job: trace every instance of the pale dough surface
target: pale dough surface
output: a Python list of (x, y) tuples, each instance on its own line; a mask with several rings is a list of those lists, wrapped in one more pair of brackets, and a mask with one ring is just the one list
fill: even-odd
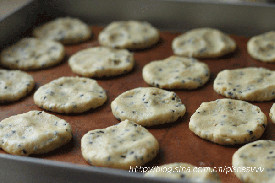
[(232, 52), (236, 49), (236, 44), (234, 40), (224, 33), (216, 29), (210, 28), (198, 28), (189, 31), (175, 38), (172, 43), (172, 47), (174, 52), (174, 54), (188, 57), (201, 58), (212, 58), (219, 57)]
[(98, 129), (90, 131), (82, 137), (81, 143), (81, 147), (82, 155), (86, 161), (88, 161), (91, 165), (124, 169), (129, 170), (130, 167), (141, 166), (154, 158), (157, 154), (159, 150), (159, 146), (158, 142), (154, 136), (147, 130), (141, 126), (135, 123), (125, 120), (113, 126), (111, 126), (105, 129)]
[(210, 76), (210, 72), (207, 64), (202, 63), (195, 59), (191, 58), (187, 58), (176, 56), (172, 56), (163, 60), (154, 61), (144, 66), (142, 74), (143, 74), (143, 79), (149, 84), (160, 88), (169, 89), (195, 89), (203, 85), (208, 81)]
[(135, 122), (143, 126), (149, 126), (167, 123), (173, 122), (184, 115), (186, 111), (185, 105), (181, 103), (181, 99), (177, 96), (175, 92), (166, 91), (164, 90), (152, 87), (140, 87), (125, 92), (118, 96), (111, 104), (112, 112), (117, 119), (121, 120), (125, 120), (127, 119)]
[(35, 83), (33, 77), (25, 72), (17, 70), (1, 70), (0, 68), (0, 103), (4, 103), (16, 101), (24, 97), (34, 89)]
[(31, 154), (37, 154), (46, 153), (55, 149), (65, 144), (71, 140), (72, 136), (72, 132), (70, 124), (66, 122), (66, 121), (55, 116), (41, 111), (32, 111), (25, 113), (16, 115), (5, 119), (0, 122), (0, 148), (7, 152), (11, 154), (18, 155), (27, 156)]
[(62, 77), (52, 81), (49, 83), (42, 86), (35, 92), (34, 97), (34, 101), (36, 105), (49, 111), (60, 113), (81, 113), (89, 110), (89, 109), (98, 107), (104, 104), (107, 99), (106, 93), (102, 87), (98, 85), (96, 81), (91, 79), (79, 77)]
[(188, 163), (183, 163), (177, 162), (179, 163), (173, 163), (167, 164), (160, 166), (154, 168), (145, 173), (144, 176), (149, 177), (159, 177), (175, 179), (180, 179), (187, 182), (191, 181), (197, 181), (201, 182), (210, 181), (216, 183), (220, 183), (220, 179), (218, 174), (216, 171), (215, 173), (213, 169), (205, 169), (205, 171), (197, 169), (195, 168), (198, 168)]
[(189, 125), (189, 129), (197, 135), (203, 139), (205, 139), (221, 145), (229, 145), (244, 144), (249, 142), (260, 138), (264, 132), (267, 125), (267, 120), (265, 114), (256, 106), (244, 101), (229, 99), (217, 99), (219, 100), (208, 102), (203, 102), (193, 115), (191, 116)]
[(271, 31), (273, 32), (268, 32), (251, 38), (248, 42), (247, 45), (247, 50), (251, 57), (252, 57), (263, 62), (275, 62), (275, 31)]
[(269, 115), (273, 123), (275, 123), (275, 103), (273, 103), (272, 107), (271, 107)]
[(66, 44), (72, 44), (82, 42), (88, 40), (91, 36), (91, 31), (88, 25), (76, 18), (68, 17), (62, 17), (48, 22), (40, 26), (35, 28), (33, 31), (33, 35), (38, 38), (45, 39), (53, 40)]
[(82, 50), (73, 55), (69, 60), (69, 64), (71, 68), (74, 72), (83, 76), (90, 77), (95, 77), (114, 76), (123, 74), (131, 71), (134, 65), (134, 58), (132, 53), (125, 49), (115, 49), (103, 47), (96, 47), (94, 48), (90, 48)]
[(49, 40), (42, 40), (34, 38), (24, 38), (19, 41), (13, 45), (3, 50), (1, 53), (0, 63), (5, 67), (11, 69), (30, 70), (47, 68), (51, 66), (59, 64), (65, 56), (65, 50), (62, 44)]
[(120, 48), (139, 49), (146, 48), (151, 46), (159, 41), (159, 33), (157, 29), (147, 22), (135, 21), (115, 21), (108, 25), (99, 35), (99, 43), (103, 46), (111, 47), (116, 48)]
[(267, 101), (275, 99), (275, 71), (273, 71), (263, 68), (250, 67), (248, 68), (237, 69), (231, 70), (224, 70), (219, 73), (214, 81), (214, 90), (218, 93), (226, 97), (232, 98), (249, 101)]
[(261, 168), (263, 171), (258, 170), (258, 172), (254, 171), (246, 172), (236, 171), (235, 173), (236, 175), (242, 182), (247, 183), (274, 183), (275, 181), (275, 141), (269, 140), (259, 140), (254, 142), (253, 142), (243, 146), (234, 153), (232, 160), (232, 165), (236, 168), (240, 169), (250, 167), (257, 169)]

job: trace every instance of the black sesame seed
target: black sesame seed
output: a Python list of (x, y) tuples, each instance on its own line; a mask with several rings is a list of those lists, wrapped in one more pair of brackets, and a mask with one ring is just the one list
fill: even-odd
[(97, 131), (97, 133), (104, 133), (104, 131), (100, 130), (101, 131)]
[(122, 155), (121, 154), (121, 158), (126, 158), (126, 156)]
[(266, 125), (264, 124), (262, 124), (263, 128), (266, 128)]
[(234, 94), (231, 92), (227, 92), (228, 95), (231, 96)]
[(37, 113), (38, 115), (42, 113), (42, 111), (41, 111)]
[(246, 131), (251, 135), (253, 134), (253, 131), (249, 130)]
[(22, 150), (23, 154), (27, 154), (27, 151), (24, 149)]

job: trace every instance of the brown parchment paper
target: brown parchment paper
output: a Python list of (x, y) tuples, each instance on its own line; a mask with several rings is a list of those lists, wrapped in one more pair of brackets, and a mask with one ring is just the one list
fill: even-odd
[[(187, 109), (185, 116), (174, 123), (150, 127), (149, 130), (157, 139), (160, 145), (160, 152), (156, 158), (145, 166), (151, 167), (167, 163), (180, 162), (187, 162), (196, 166), (200, 166), (220, 167), (224, 170), (232, 165), (231, 160), (233, 154), (240, 146), (224, 146), (218, 145), (200, 138), (191, 132), (188, 127), (190, 117), (202, 102), (211, 101), (224, 97), (217, 94), (213, 89), (213, 81), (220, 70), (240, 68), (251, 66), (258, 67), (263, 67), (275, 70), (275, 64), (269, 64), (254, 60), (247, 54), (246, 45), (248, 38), (232, 35), (232, 37), (237, 43), (237, 50), (232, 54), (227, 55), (217, 59), (205, 59), (200, 61), (208, 64), (211, 71), (211, 77), (209, 82), (204, 86), (196, 90), (189, 91), (183, 90), (176, 90), (177, 94), (185, 105)], [(100, 108), (77, 115), (65, 115), (52, 113), (70, 123), (73, 130), (73, 138), (71, 142), (64, 146), (52, 152), (42, 155), (34, 155), (33, 157), (51, 160), (69, 162), (77, 164), (88, 165), (82, 157), (80, 141), (82, 136), (90, 130), (104, 128), (118, 123), (111, 111), (110, 104), (118, 95), (127, 90), (142, 86), (149, 86), (142, 80), (142, 70), (143, 66), (151, 61), (166, 58), (173, 54), (171, 46), (172, 40), (181, 33), (161, 32), (161, 38), (160, 42), (151, 48), (137, 51), (133, 51), (136, 63), (134, 70), (127, 74), (111, 78), (96, 79), (101, 86), (107, 91), (108, 99), (106, 103)], [(61, 64), (45, 70), (32, 71), (27, 72), (33, 76), (36, 83), (35, 92), (38, 87), (62, 76), (76, 76), (69, 67), (67, 62), (69, 57), (73, 54), (82, 49), (99, 45), (97, 40), (101, 27), (92, 26), (93, 36), (90, 40), (83, 43), (72, 45), (66, 45), (66, 57)], [(33, 103), (33, 91), (31, 94), (19, 101), (10, 104), (0, 105), (0, 120), (16, 114), (27, 112), (31, 110), (42, 110)], [(261, 108), (268, 118), (268, 125), (264, 134), (261, 139), (268, 139), (275, 140), (275, 125), (272, 124), (268, 114), (274, 100), (270, 102), (253, 103)], [(223, 182), (229, 183), (234, 182), (240, 182), (233, 173), (218, 172)], [(0, 153), (5, 153), (1, 149)]]

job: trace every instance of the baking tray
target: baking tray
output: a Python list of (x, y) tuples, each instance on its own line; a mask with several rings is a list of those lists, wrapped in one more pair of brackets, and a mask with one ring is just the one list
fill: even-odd
[[(237, 42), (238, 48), (236, 52), (218, 59), (209, 59), (201, 60), (209, 65), (211, 72), (210, 81), (203, 87), (193, 91), (180, 90), (176, 91), (188, 109), (184, 117), (172, 124), (161, 125), (149, 128), (150, 132), (157, 138), (160, 144), (160, 151), (157, 157), (144, 166), (150, 167), (175, 162), (187, 162), (197, 166), (224, 167), (231, 166), (231, 157), (239, 146), (221, 146), (201, 139), (192, 133), (188, 128), (189, 119), (202, 102), (224, 98), (213, 91), (213, 81), (219, 71), (226, 69), (242, 68), (248, 66), (264, 67), (275, 70), (275, 65), (256, 61), (247, 55), (246, 48), (247, 37), (256, 34), (271, 30), (275, 28), (272, 16), (275, 9), (274, 5), (258, 4), (251, 5), (246, 3), (232, 4), (222, 4), (211, 1), (142, 0), (137, 1), (131, 0), (119, 0), (113, 1), (109, 0), (57, 1), (51, 0), (49, 1), (30, 1), (15, 12), (1, 20), (0, 25), (1, 34), (0, 39), (0, 47), (4, 47), (16, 41), (22, 37), (29, 36), (33, 27), (55, 17), (68, 15), (78, 17), (90, 24), (94, 34), (90, 40), (80, 44), (66, 46), (66, 57), (62, 63), (54, 67), (44, 70), (27, 72), (33, 76), (36, 82), (36, 90), (40, 86), (61, 76), (76, 76), (71, 71), (67, 63), (68, 58), (74, 53), (82, 49), (98, 45), (97, 38), (102, 25), (114, 20), (127, 20), (131, 19), (146, 20), (162, 30), (160, 42), (152, 48), (134, 52), (136, 63), (134, 70), (128, 74), (112, 78), (98, 80), (99, 84), (106, 90), (109, 98), (105, 105), (97, 109), (78, 115), (68, 115), (54, 114), (72, 124), (73, 132), (73, 140), (68, 144), (50, 153), (28, 157), (11, 156), (0, 150), (0, 174), (1, 182), (129, 182), (178, 182), (170, 180), (143, 178), (141, 173), (131, 173), (121, 170), (88, 166), (80, 154), (80, 142), (82, 135), (93, 129), (103, 128), (113, 125), (118, 122), (111, 113), (110, 103), (117, 96), (127, 90), (142, 86), (149, 86), (143, 81), (141, 73), (143, 66), (153, 60), (162, 59), (172, 55), (171, 42), (181, 31), (196, 27), (208, 26), (218, 28), (233, 35), (232, 36)], [(42, 110), (33, 103), (33, 92), (25, 98), (17, 102), (0, 106), (0, 120), (13, 115), (33, 110)], [(269, 116), (268, 119), (269, 124), (262, 138), (275, 140), (275, 125), (271, 124)], [(231, 173), (219, 172), (223, 182), (241, 182)], [(253, 103), (261, 108), (267, 116), (271, 106), (274, 101), (261, 103)]]

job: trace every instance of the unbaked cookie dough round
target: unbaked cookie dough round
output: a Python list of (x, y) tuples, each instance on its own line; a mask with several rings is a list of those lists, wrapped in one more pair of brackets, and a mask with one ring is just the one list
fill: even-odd
[(128, 72), (132, 70), (134, 66), (134, 58), (132, 53), (125, 49), (117, 49), (102, 47), (96, 47), (94, 48), (90, 48), (82, 50), (73, 55), (69, 60), (69, 64), (72, 70), (76, 73), (83, 76), (90, 77), (102, 77), (115, 76), (123, 74)]
[(214, 90), (218, 93), (226, 97), (232, 98), (249, 101), (267, 101), (275, 99), (275, 71), (273, 71), (263, 68), (250, 67), (248, 68), (237, 69), (231, 70), (224, 70), (219, 73), (214, 81)]
[(234, 172), (241, 181), (245, 183), (275, 183), (274, 163), (275, 165), (275, 141), (269, 140), (259, 140), (254, 142), (253, 142), (243, 146), (234, 153), (232, 160), (232, 164), (236, 170)]
[(268, 62), (270, 63), (275, 62), (275, 31), (271, 31), (257, 36), (252, 37), (248, 42), (247, 45), (247, 50), (250, 56), (254, 58), (263, 62)]
[(203, 85), (208, 81), (210, 76), (210, 72), (207, 64), (202, 63), (195, 59), (191, 58), (187, 58), (176, 56), (172, 56), (163, 60), (150, 62), (150, 63), (144, 66), (142, 74), (143, 74), (143, 79), (149, 84), (160, 88), (169, 89), (195, 89)]
[(72, 132), (70, 124), (66, 122), (66, 121), (55, 116), (41, 111), (31, 111), (26, 113), (16, 115), (5, 119), (0, 122), (0, 148), (7, 152), (11, 154), (25, 156), (32, 154), (39, 154), (46, 153), (55, 149), (67, 143), (71, 140), (72, 136)]
[(149, 47), (158, 42), (159, 40), (159, 33), (157, 29), (147, 22), (135, 21), (115, 21), (108, 25), (99, 35), (99, 43), (103, 46), (118, 48), (139, 49), (140, 49)]
[(1, 70), (0, 68), (0, 103), (4, 103), (16, 101), (24, 97), (32, 91), (35, 85), (35, 83), (33, 77), (25, 72), (17, 70)]
[(107, 99), (106, 93), (102, 87), (98, 85), (96, 81), (91, 79), (79, 77), (61, 77), (61, 78), (54, 80), (49, 83), (42, 86), (35, 92), (34, 97), (34, 101), (36, 105), (49, 111), (60, 113), (81, 113), (89, 110), (89, 109), (98, 107), (104, 104)]
[(68, 17), (61, 17), (46, 23), (40, 26), (35, 28), (33, 31), (33, 35), (38, 38), (45, 39), (53, 40), (66, 44), (72, 44), (82, 42), (88, 40), (91, 36), (91, 30), (87, 24), (76, 18)]
[(267, 125), (267, 120), (265, 114), (256, 106), (244, 101), (229, 99), (217, 99), (219, 100), (208, 102), (203, 102), (193, 115), (191, 116), (189, 125), (189, 129), (197, 135), (203, 139), (205, 139), (221, 145), (229, 145), (244, 144), (249, 142), (260, 138), (264, 132)]
[(214, 183), (221, 183), (220, 178), (217, 172), (216, 172), (212, 169), (208, 167), (206, 168), (208, 169), (204, 169), (201, 167), (196, 167), (188, 163), (181, 163), (177, 162), (179, 163), (173, 163), (167, 164), (160, 166), (158, 166), (150, 170), (143, 175), (146, 177), (157, 177), (162, 178), (179, 179), (183, 180), (185, 182), (198, 182), (203, 182), (207, 181)]
[(103, 129), (98, 129), (90, 131), (82, 137), (81, 142), (81, 147), (82, 155), (86, 161), (88, 161), (91, 165), (107, 167), (124, 169), (128, 170), (132, 167), (141, 166), (153, 159), (157, 154), (159, 150), (159, 146), (158, 142), (154, 136), (147, 130), (141, 126), (135, 123), (125, 120), (113, 126)]
[(182, 56), (198, 58), (214, 58), (219, 57), (232, 52), (236, 49), (236, 44), (234, 40), (224, 33), (216, 29), (210, 28), (198, 28), (189, 31), (175, 38), (172, 43), (172, 46), (174, 54)]
[(112, 112), (117, 119), (121, 120), (125, 120), (127, 119), (132, 121), (143, 126), (151, 126), (161, 124), (174, 122), (185, 114), (186, 110), (184, 104), (182, 104), (181, 99), (177, 96), (175, 92), (166, 91), (164, 90), (152, 87), (140, 87), (125, 92), (118, 96), (111, 104)]
[(42, 69), (59, 64), (63, 59), (65, 55), (65, 50), (62, 44), (49, 40), (42, 40), (34, 38), (24, 38), (15, 44), (5, 49), (1, 53), (0, 64), (5, 67), (10, 69), (29, 70)]
[(273, 103), (272, 107), (271, 107), (269, 115), (273, 123), (275, 123), (275, 103)]

